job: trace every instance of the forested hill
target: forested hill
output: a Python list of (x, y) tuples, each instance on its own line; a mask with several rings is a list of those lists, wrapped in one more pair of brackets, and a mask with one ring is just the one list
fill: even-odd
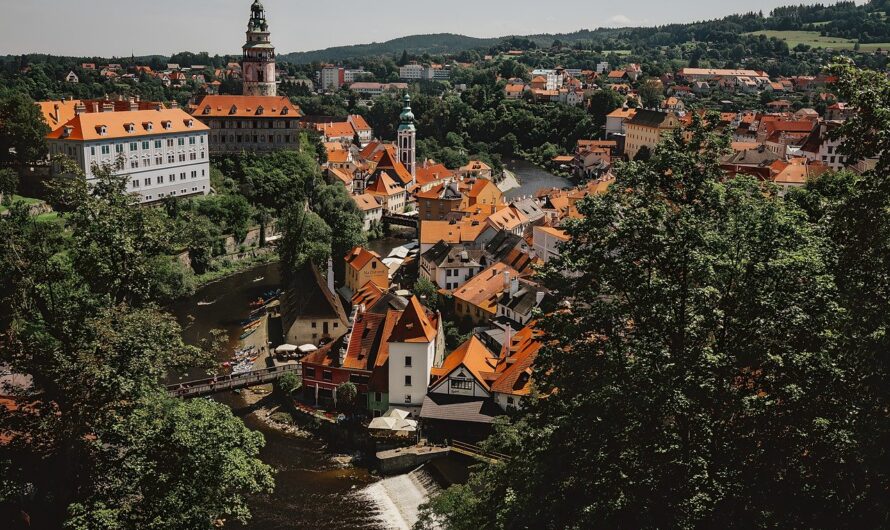
[(639, 46), (667, 46), (693, 42), (711, 42), (725, 45), (738, 42), (745, 34), (760, 31), (806, 31), (815, 36), (833, 37), (852, 40), (862, 44), (890, 42), (890, 0), (872, 0), (858, 7), (854, 1), (843, 1), (832, 4), (801, 5), (777, 8), (767, 15), (753, 12), (728, 16), (721, 19), (641, 28), (601, 28), (562, 34), (541, 34), (522, 37), (480, 38), (451, 34), (414, 35), (379, 43), (337, 47), (307, 52), (298, 52), (279, 55), (282, 60), (297, 64), (317, 62), (335, 62), (377, 56), (402, 54), (403, 50), (414, 56), (426, 54), (432, 55), (457, 54), (470, 50), (493, 51), (514, 47), (520, 49), (550, 47), (555, 41), (563, 45), (597, 49), (621, 49)]
[(322, 50), (284, 54), (279, 55), (279, 59), (296, 64), (305, 64), (314, 62), (339, 61), (354, 58), (399, 54), (405, 51), (411, 54), (421, 55), (427, 53), (431, 55), (448, 54), (455, 54), (463, 51), (480, 48), (485, 48), (496, 44), (500, 39), (495, 38), (485, 39), (447, 33), (440, 34), (418, 35), (403, 37), (380, 43), (376, 43), (334, 47)]

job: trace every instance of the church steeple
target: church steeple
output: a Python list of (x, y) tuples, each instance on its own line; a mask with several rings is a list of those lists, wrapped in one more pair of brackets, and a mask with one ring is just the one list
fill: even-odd
[(248, 25), (246, 43), (243, 48), (243, 63), (242, 67), (243, 83), (243, 94), (255, 96), (277, 96), (276, 70), (275, 65), (275, 49), (271, 42), (265, 10), (260, 0), (254, 0), (251, 9), (251, 15)]
[(412, 184), (413, 180), (416, 175), (416, 129), (414, 124), (415, 118), (410, 105), (411, 100), (410, 96), (406, 93), (403, 99), (403, 109), (400, 115), (400, 125), (398, 129), (398, 151), (399, 159), (412, 176)]

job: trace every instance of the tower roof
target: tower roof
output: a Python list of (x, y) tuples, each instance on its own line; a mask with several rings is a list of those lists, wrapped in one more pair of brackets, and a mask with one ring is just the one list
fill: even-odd
[(414, 126), (415, 116), (412, 111), (410, 104), (411, 99), (409, 95), (406, 93), (403, 99), (404, 106), (400, 116), (401, 125), (399, 127), (399, 131), (408, 130), (413, 130)]
[(405, 310), (402, 314), (390, 338), (390, 342), (413, 343), (429, 343), (434, 341), (437, 335), (437, 330), (431, 323), (417, 297), (413, 296)]

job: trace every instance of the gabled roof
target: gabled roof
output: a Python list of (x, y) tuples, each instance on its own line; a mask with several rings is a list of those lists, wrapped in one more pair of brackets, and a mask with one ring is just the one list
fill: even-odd
[(375, 252), (366, 249), (360, 246), (357, 246), (349, 253), (344, 258), (347, 265), (356, 270), (361, 270), (371, 262), (371, 261), (376, 260), (382, 264), (380, 256)]
[(402, 185), (406, 185), (412, 181), (411, 173), (405, 167), (396, 157), (393, 149), (385, 148), (374, 153), (371, 159), (376, 165), (376, 171), (383, 169), (390, 170)]
[(361, 211), (366, 212), (373, 210), (382, 208), (382, 206), (375, 196), (370, 194), (364, 193), (366, 194), (354, 195), (352, 197), (357, 206)]
[(372, 131), (372, 129), (363, 116), (356, 114), (348, 116), (348, 120), (352, 125), (355, 131)]
[(530, 391), (532, 379), (532, 367), (542, 344), (539, 339), (540, 334), (535, 328), (536, 322), (531, 323), (514, 335), (506, 348), (506, 353), (499, 364), (498, 368), (499, 376), (490, 387), (492, 392), (511, 395), (527, 395)]
[(290, 329), (297, 320), (306, 318), (327, 319), (338, 319), (345, 325), (348, 319), (344, 309), (338, 297), (328, 289), (327, 283), (315, 265), (307, 262), (300, 270), (294, 272), (291, 284), (287, 288), (281, 298), (282, 316), (282, 321), (285, 332)]
[(520, 212), (511, 206), (503, 209), (494, 213), (488, 217), (488, 222), (495, 228), (499, 230), (511, 231), (519, 227), (528, 222), (528, 219)]
[(351, 139), (355, 134), (355, 130), (351, 124), (347, 122), (335, 122), (331, 123), (317, 123), (315, 126), (317, 131), (321, 133), (328, 138), (347, 138)]
[(424, 220), (420, 226), (420, 235), (419, 240), (420, 244), (428, 244), (432, 245), (442, 241), (450, 243), (468, 243), (475, 242), (482, 233), (487, 227), (485, 223), (463, 222), (452, 223), (447, 221)]
[(512, 278), (518, 277), (520, 273), (504, 263), (496, 263), (472, 278), (463, 286), (452, 293), (455, 298), (486, 310), (491, 313), (495, 312), (499, 297), (507, 287), (507, 273)]
[(407, 343), (429, 343), (434, 341), (437, 335), (437, 330), (432, 324), (426, 314), (426, 312), (416, 296), (412, 296), (407, 307), (402, 314), (397, 323), (389, 340), (390, 342)]
[(638, 109), (636, 113), (631, 119), (626, 122), (628, 126), (632, 125), (646, 127), (655, 128), (666, 127), (671, 118), (675, 118), (675, 115), (671, 113), (665, 113), (657, 111), (644, 109)]
[(455, 172), (446, 168), (442, 163), (436, 163), (438, 164), (421, 165), (415, 168), (415, 172), (416, 180), (419, 185), (424, 185), (429, 183), (454, 177), (455, 176)]
[(246, 96), (224, 95), (207, 95), (196, 105), (195, 116), (204, 117), (223, 117), (278, 118), (284, 116), (298, 118), (303, 116), (301, 109), (284, 96)]
[(442, 366), (431, 370), (432, 380), (430, 387), (434, 387), (456, 370), (462, 368), (469, 372), (484, 389), (489, 390), (490, 386), (497, 363), (497, 356), (488, 349), (476, 336), (472, 335), (470, 339), (465, 342), (445, 358)]
[(383, 296), (384, 292), (382, 288), (372, 281), (367, 281), (365, 285), (358, 289), (351, 299), (352, 306), (356, 306), (365, 305), (367, 308), (373, 305)]
[(400, 186), (389, 176), (387, 172), (383, 171), (377, 174), (368, 185), (365, 191), (368, 194), (384, 196), (393, 196), (406, 191)]

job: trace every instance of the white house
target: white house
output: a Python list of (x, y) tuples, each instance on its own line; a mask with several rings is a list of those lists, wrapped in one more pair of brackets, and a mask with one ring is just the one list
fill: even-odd
[(105, 165), (114, 165), (118, 174), (128, 176), (127, 192), (140, 194), (142, 204), (156, 202), (168, 197), (179, 197), (208, 194), (210, 187), (210, 174), (208, 148), (208, 127), (180, 109), (143, 110), (115, 112), (112, 105), (100, 112), (84, 112), (79, 109), (74, 117), (48, 134), (47, 139), (50, 155), (66, 155), (80, 167), (89, 183), (95, 179), (95, 167)]
[(388, 342), (389, 350), (388, 360), (389, 400), (390, 405), (418, 412), (423, 403), (430, 382), (432, 369), (439, 363), (444, 352), (444, 333), (440, 332), (441, 318), (436, 318), (437, 325), (433, 324), (416, 296), (412, 298), (393, 329)]
[(66, 75), (65, 81), (68, 83), (79, 83), (79, 78), (75, 72), (71, 71)]
[(556, 228), (544, 226), (535, 226), (533, 229), (533, 247), (536, 255), (546, 263), (552, 259), (560, 255), (559, 249), (559, 245), (569, 240), (569, 236), (562, 230)]

